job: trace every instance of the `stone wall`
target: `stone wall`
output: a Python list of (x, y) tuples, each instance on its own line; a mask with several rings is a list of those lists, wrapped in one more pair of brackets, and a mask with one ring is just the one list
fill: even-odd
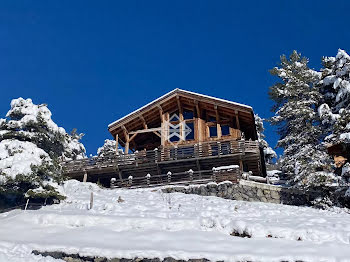
[(245, 180), (241, 180), (237, 185), (229, 182), (225, 182), (217, 184), (215, 183), (211, 183), (204, 185), (196, 185), (184, 187), (179, 186), (175, 187), (170, 187), (162, 189), (165, 193), (181, 192), (187, 194), (196, 194), (204, 196), (215, 196), (227, 199), (237, 200), (254, 201), (285, 204), (292, 205), (313, 205), (316, 198), (324, 197), (328, 192), (313, 190), (303, 190), (280, 186), (266, 184)]
[(48, 257), (52, 257), (56, 259), (60, 259), (67, 262), (209, 262), (209, 260), (204, 258), (198, 259), (190, 259), (186, 261), (184, 260), (179, 260), (169, 257), (163, 259), (155, 258), (134, 258), (130, 259), (126, 258), (113, 258), (97, 257), (85, 256), (81, 256), (78, 254), (68, 254), (63, 252), (55, 251), (47, 251), (49, 252), (34, 250), (31, 252), (35, 255), (41, 255), (45, 257), (50, 256)]

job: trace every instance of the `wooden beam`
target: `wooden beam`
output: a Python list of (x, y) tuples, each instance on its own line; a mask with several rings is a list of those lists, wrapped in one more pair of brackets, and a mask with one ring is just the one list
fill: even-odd
[(176, 98), (177, 100), (178, 112), (179, 110), (180, 126), (180, 142), (181, 140), (183, 141), (185, 140), (183, 129), (184, 128), (182, 122), (183, 121), (184, 121), (183, 115), (183, 111), (181, 105), (180, 98), (177, 94)]
[(128, 154), (129, 150), (129, 140), (130, 142), (129, 134), (127, 130), (124, 125), (122, 125), (123, 133), (124, 131), (125, 141), (126, 139), (124, 150), (124, 154)]
[(235, 111), (236, 125), (237, 129), (241, 130), (240, 129), (239, 114), (239, 113), (236, 109)]
[(217, 131), (217, 137), (220, 138), (221, 138), (222, 134), (221, 130), (220, 119), (219, 115), (218, 106), (216, 105), (214, 105), (215, 113), (216, 113)]
[(141, 114), (139, 117), (141, 120), (143, 124), (144, 129), (148, 129), (147, 123), (146, 122), (143, 116)]
[(157, 135), (158, 137), (162, 138), (161, 133), (160, 135), (157, 131), (153, 131), (153, 133)]
[(156, 131), (161, 131), (161, 127), (157, 128), (155, 128), (143, 129), (135, 131), (132, 131), (128, 133), (131, 135), (143, 133), (148, 133)]
[(195, 105), (197, 113), (197, 118), (201, 118), (201, 114), (200, 110), (199, 103), (196, 99), (195, 101)]
[(116, 143), (116, 154), (118, 154), (119, 140), (118, 142), (119, 138), (119, 136), (117, 133), (115, 137)]
[(129, 142), (133, 140), (136, 136), (138, 133), (134, 133), (129, 139)]

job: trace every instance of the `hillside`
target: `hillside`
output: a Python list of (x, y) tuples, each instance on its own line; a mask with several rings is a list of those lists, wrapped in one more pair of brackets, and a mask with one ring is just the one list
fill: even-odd
[[(66, 253), (113, 258), (131, 258), (135, 257), (158, 258), (172, 257), (176, 259), (205, 258), (215, 261), (221, 260), (230, 261), (279, 261), (284, 260), (293, 261), (297, 260), (308, 261), (350, 261), (350, 224), (350, 214), (345, 213), (345, 209), (331, 211), (319, 210), (312, 208), (253, 202), (235, 201), (212, 197), (205, 197), (178, 193), (166, 194), (154, 189), (117, 189), (111, 190), (98, 188), (98, 185), (70, 180), (60, 189), (68, 198), (60, 204), (44, 207), (40, 210), (12, 211), (0, 215), (0, 261), (56, 261), (49, 257), (33, 256), (31, 250), (50, 251), (61, 251)], [(89, 211), (90, 195), (92, 191), (94, 195), (93, 208)], [(249, 235), (250, 237), (241, 237), (236, 235)]]

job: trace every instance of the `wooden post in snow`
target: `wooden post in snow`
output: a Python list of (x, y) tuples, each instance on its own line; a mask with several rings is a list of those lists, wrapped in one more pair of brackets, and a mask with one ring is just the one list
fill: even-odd
[(91, 192), (90, 199), (90, 211), (93, 207), (93, 192)]
[(29, 203), (29, 199), (28, 197), (25, 207), (24, 211), (25, 209), (26, 211)]

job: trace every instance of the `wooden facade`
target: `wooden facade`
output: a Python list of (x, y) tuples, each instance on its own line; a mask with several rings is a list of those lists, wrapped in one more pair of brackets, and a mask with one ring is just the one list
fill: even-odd
[(132, 176), (134, 181), (145, 180), (145, 176), (150, 175), (156, 184), (162, 182), (170, 171), (174, 177), (186, 177), (187, 171), (192, 170), (199, 179), (212, 173), (213, 167), (235, 165), (239, 166), (239, 173), (251, 171), (255, 175), (265, 176), (265, 164), (262, 151), (259, 146), (252, 107), (179, 89), (175, 89), (161, 97), (109, 125), (108, 129), (117, 142), (117, 147), (124, 149), (124, 154), (119, 154), (105, 158), (96, 158), (67, 162), (64, 166), (64, 172), (72, 177), (93, 182), (98, 180), (107, 184), (111, 179), (124, 186), (126, 181)]

